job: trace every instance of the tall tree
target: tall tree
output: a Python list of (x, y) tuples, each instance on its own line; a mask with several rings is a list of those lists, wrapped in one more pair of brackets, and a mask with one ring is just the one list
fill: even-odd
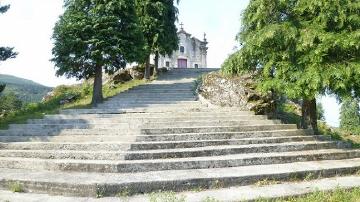
[(127, 63), (137, 61), (143, 56), (142, 49), (144, 43), (142, 34), (137, 24), (138, 20), (136, 14), (134, 4), (134, 0), (104, 0), (100, 1), (92, 0), (65, 0), (65, 12), (56, 24), (53, 35), (54, 43), (53, 53), (54, 57), (52, 60), (55, 64), (57, 68), (57, 75), (65, 75), (68, 77), (75, 77), (78, 79), (84, 79), (94, 78), (94, 83), (92, 103), (95, 106), (103, 100), (102, 87), (102, 76), (103, 70), (107, 73), (113, 73), (117, 70), (126, 66)]
[(171, 54), (173, 50), (176, 50), (178, 45), (177, 29), (175, 25), (177, 18), (178, 11), (174, 4), (174, 0), (136, 0), (137, 13), (139, 17), (140, 21), (140, 25), (142, 30), (144, 34), (146, 43), (144, 49), (146, 50), (145, 69), (145, 79), (150, 79), (150, 55), (155, 53), (155, 72), (157, 72), (159, 55)]
[(303, 100), (303, 117), (310, 116), (312, 128), (317, 131), (316, 96), (326, 92), (333, 93), (339, 96), (360, 96), (360, 15), (360, 5), (358, 0), (277, 0), (252, 0), (242, 16), (243, 25), (241, 31), (237, 37), (242, 46), (241, 50), (233, 56), (223, 67), (225, 72), (254, 71), (259, 71), (260, 89), (264, 91), (270, 90), (288, 97)]
[(340, 120), (340, 128), (346, 131), (359, 133), (360, 131), (360, 114), (359, 101), (356, 99), (348, 98), (344, 100), (341, 107)]
[[(17, 54), (17, 53), (13, 51), (13, 48), (9, 47), (0, 47), (0, 62), (4, 61), (11, 58), (15, 58)], [(6, 12), (10, 7), (9, 5), (1, 6), (0, 4), (0, 14), (2, 14)], [(6, 85), (4, 84), (0, 84), (0, 94), (3, 91)]]

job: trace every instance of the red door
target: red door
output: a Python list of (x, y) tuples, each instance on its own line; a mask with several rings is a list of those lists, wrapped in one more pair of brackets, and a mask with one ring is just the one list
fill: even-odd
[(187, 59), (178, 59), (178, 68), (187, 68)]

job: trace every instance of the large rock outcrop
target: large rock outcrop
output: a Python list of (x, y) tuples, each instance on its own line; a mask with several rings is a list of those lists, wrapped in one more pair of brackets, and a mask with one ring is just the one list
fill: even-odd
[(222, 75), (220, 72), (214, 72), (203, 76), (202, 83), (198, 88), (200, 96), (209, 102), (214, 105), (225, 107), (237, 107), (243, 110), (249, 110), (253, 111), (257, 114), (266, 114), (271, 112), (273, 107), (273, 101), (270, 94), (265, 95), (260, 93), (256, 90), (256, 84), (253, 79), (253, 75), (232, 76), (234, 77)]

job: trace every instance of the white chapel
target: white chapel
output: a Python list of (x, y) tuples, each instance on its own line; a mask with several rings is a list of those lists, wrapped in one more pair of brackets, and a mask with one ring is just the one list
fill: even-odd
[(208, 48), (207, 45), (208, 43), (206, 38), (206, 34), (204, 34), (204, 38), (202, 41), (192, 36), (184, 30), (182, 23), (181, 28), (178, 33), (179, 41), (179, 49), (175, 51), (169, 56), (159, 56), (159, 67), (174, 68), (207, 68), (207, 52)]

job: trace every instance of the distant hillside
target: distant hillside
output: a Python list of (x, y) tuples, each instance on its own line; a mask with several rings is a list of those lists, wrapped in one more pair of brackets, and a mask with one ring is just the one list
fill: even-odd
[(9, 75), (6, 75), (0, 74), (0, 83), (5, 83), (6, 87), (3, 93), (1, 94), (5, 94), (10, 92), (14, 92), (24, 103), (35, 102), (40, 102), (44, 96), (45, 95), (50, 91), (52, 90), (52, 88), (39, 84), (30, 80), (25, 79)]

